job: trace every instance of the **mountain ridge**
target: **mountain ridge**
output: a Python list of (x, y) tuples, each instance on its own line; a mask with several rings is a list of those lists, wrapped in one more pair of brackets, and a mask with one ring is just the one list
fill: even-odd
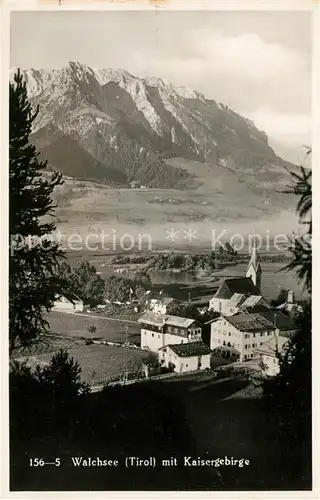
[[(63, 159), (63, 154), (53, 151), (62, 145), (56, 139), (57, 130), (66, 137), (65, 141), (80, 159), (82, 150), (85, 159), (82, 163), (88, 176), (107, 182), (128, 183), (137, 179), (150, 187), (172, 187), (187, 186), (188, 175), (185, 170), (165, 164), (167, 158), (175, 157), (223, 165), (242, 174), (270, 177), (270, 182), (280, 168), (286, 176), (285, 167), (292, 166), (277, 156), (269, 144), (267, 135), (256, 127), (252, 121), (234, 112), (226, 106), (211, 99), (207, 99), (199, 92), (183, 87), (175, 86), (167, 80), (156, 77), (139, 78), (122, 69), (95, 69), (78, 62), (70, 62), (66, 67), (51, 70), (37, 69), (20, 70), (26, 82), (29, 98), (33, 106), (39, 105), (39, 113), (36, 119), (32, 137), (43, 156), (47, 154), (50, 167), (63, 170), (64, 175), (76, 175), (76, 168), (61, 167), (63, 163), (68, 166), (68, 161)], [(41, 138), (46, 141), (46, 146), (41, 147)], [(14, 67), (10, 73), (11, 82), (15, 71)]]

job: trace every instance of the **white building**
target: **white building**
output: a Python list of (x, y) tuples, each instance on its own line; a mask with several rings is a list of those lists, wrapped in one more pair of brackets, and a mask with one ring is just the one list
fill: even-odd
[(296, 303), (294, 293), (293, 291), (288, 291), (287, 297), (287, 301), (277, 307), (278, 310), (284, 311), (289, 314), (293, 316), (297, 313), (302, 311), (303, 310), (302, 306)]
[(254, 351), (254, 358), (261, 359), (262, 369), (265, 374), (269, 376), (274, 376), (278, 374), (280, 370), (278, 355), (278, 353), (284, 353), (285, 349), (288, 344), (288, 338), (283, 337), (276, 335), (259, 347)]
[(211, 321), (210, 342), (210, 346), (211, 350), (221, 347), (233, 348), (238, 354), (239, 361), (243, 361), (253, 357), (254, 350), (275, 335), (276, 328), (271, 321), (256, 313), (247, 314), (245, 313), (232, 316), (222, 316)]
[(245, 308), (260, 305), (268, 307), (268, 303), (262, 296), (260, 292), (254, 284), (251, 278), (247, 277), (243, 278), (235, 278), (225, 279), (213, 297), (209, 300), (209, 309), (220, 313), (224, 315), (230, 315), (237, 314), (240, 310), (244, 310)]
[(177, 302), (176, 300), (170, 297), (164, 297), (160, 299), (150, 299), (149, 307), (154, 313), (162, 315), (170, 314), (175, 306), (176, 306)]
[(61, 295), (56, 297), (52, 310), (74, 312), (80, 312), (84, 310), (84, 303), (77, 295), (73, 294), (69, 293), (71, 294), (67, 294)]
[(185, 318), (177, 316), (164, 315), (160, 315), (153, 312), (149, 312), (145, 314), (138, 320), (141, 325), (141, 347), (156, 352), (161, 348), (169, 344), (179, 344), (200, 341), (202, 330), (198, 323), (193, 319)]
[(166, 345), (159, 350), (158, 357), (160, 364), (168, 368), (172, 367), (173, 370), (178, 373), (182, 373), (192, 371), (202, 370), (210, 368), (210, 360), (211, 352), (208, 346), (201, 341), (197, 342), (185, 343), (182, 344)]

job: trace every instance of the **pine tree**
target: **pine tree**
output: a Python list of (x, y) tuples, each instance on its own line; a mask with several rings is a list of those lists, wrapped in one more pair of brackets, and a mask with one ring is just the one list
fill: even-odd
[(39, 154), (29, 140), (32, 129), (32, 125), (38, 113), (38, 108), (34, 114), (27, 96), (26, 86), (19, 69), (9, 87), (10, 93), (9, 115), (10, 121), (9, 136), (10, 140), (9, 151), (9, 222), (10, 244), (9, 269), (9, 325), (10, 351), (14, 348), (18, 339), (24, 345), (39, 335), (47, 326), (43, 313), (44, 308), (48, 310), (52, 307), (55, 294), (61, 290), (57, 272), (60, 259), (63, 255), (58, 243), (50, 240), (55, 227), (54, 222), (50, 218), (53, 214), (55, 206), (51, 198), (54, 187), (62, 183), (61, 175), (56, 172), (44, 179), (43, 172), (48, 163), (40, 160)]
[[(278, 353), (280, 371), (278, 375), (264, 382), (264, 399), (270, 415), (273, 419), (273, 439), (279, 443), (282, 453), (279, 463), (275, 462), (283, 474), (283, 469), (296, 481), (297, 489), (303, 488), (311, 483), (311, 445), (312, 441), (311, 412), (312, 380), (311, 375), (312, 353), (312, 341), (311, 300), (310, 295), (304, 302), (302, 311), (298, 313), (296, 320), (298, 331), (296, 335), (289, 341), (284, 353)], [(312, 179), (311, 172), (301, 168), (301, 174), (292, 173), (293, 183), (288, 192), (296, 194), (299, 198), (297, 205), (297, 211), (300, 221), (307, 225), (306, 238), (301, 237), (292, 249), (293, 259), (287, 269), (296, 270), (298, 278), (303, 284), (306, 291), (311, 293), (312, 265), (312, 247), (311, 243), (312, 231)]]

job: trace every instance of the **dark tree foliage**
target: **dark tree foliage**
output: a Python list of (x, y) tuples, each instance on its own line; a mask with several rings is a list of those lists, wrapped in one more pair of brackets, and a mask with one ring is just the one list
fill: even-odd
[(81, 369), (79, 363), (69, 356), (68, 351), (61, 349), (56, 353), (54, 354), (49, 364), (45, 366), (41, 369), (37, 368), (36, 375), (39, 381), (47, 384), (54, 389), (55, 398), (63, 402), (68, 402), (80, 395), (88, 392), (88, 388), (86, 384), (81, 381)]
[[(303, 304), (302, 311), (298, 313), (297, 318), (298, 333), (291, 339), (284, 353), (279, 353), (280, 374), (264, 382), (264, 399), (270, 414), (273, 429), (272, 438), (279, 442), (282, 452), (276, 465), (282, 471), (284, 476), (290, 476), (298, 488), (308, 487), (311, 483), (311, 444), (312, 440), (311, 415), (311, 398), (312, 386), (311, 367), (312, 363), (311, 342), (311, 299), (309, 298)], [(300, 175), (293, 174), (294, 183), (290, 188), (290, 192), (294, 192), (299, 198), (297, 209), (300, 219), (307, 223), (307, 232), (310, 237), (307, 247), (298, 245), (293, 248), (293, 259), (288, 268), (297, 270), (298, 276), (303, 282), (307, 291), (311, 293), (311, 238), (312, 228), (311, 221), (312, 193), (311, 182), (311, 173), (301, 169)]]
[(72, 292), (78, 296), (87, 304), (94, 306), (102, 303), (104, 291), (104, 280), (98, 275), (95, 267), (87, 261), (80, 261), (72, 268), (68, 263), (63, 263), (60, 268), (60, 274), (63, 281), (63, 287), (66, 292)]
[(293, 259), (287, 267), (288, 270), (295, 270), (299, 281), (303, 283), (305, 289), (309, 292), (311, 292), (312, 271), (312, 247), (311, 243), (312, 233), (312, 171), (301, 167), (299, 174), (291, 172), (293, 183), (286, 192), (296, 194), (299, 198), (296, 209), (301, 223), (307, 226), (307, 231), (303, 236), (292, 239), (292, 247)]
[(50, 236), (55, 229), (55, 223), (44, 219), (52, 216), (55, 207), (51, 195), (56, 185), (62, 184), (61, 175), (54, 173), (45, 179), (41, 174), (48, 164), (41, 161), (35, 148), (29, 141), (33, 123), (38, 113), (38, 108), (33, 114), (27, 95), (26, 85), (18, 69), (10, 88), (9, 165), (9, 222), (10, 244), (9, 271), (9, 321), (10, 347), (12, 351), (18, 339), (22, 343), (27, 343), (35, 337), (48, 326), (43, 316), (43, 308), (48, 310), (52, 307), (55, 294), (60, 291), (60, 281), (57, 277), (57, 270), (60, 258), (64, 255), (57, 244), (50, 240)]
[(48, 429), (55, 430), (56, 434), (70, 431), (75, 421), (79, 420), (83, 399), (89, 392), (89, 388), (81, 379), (81, 369), (78, 363), (64, 350), (59, 350), (52, 358), (49, 364), (43, 367), (37, 366), (34, 371), (24, 364), (16, 361), (11, 363), (10, 370), (10, 412), (11, 430), (19, 436), (37, 432), (46, 434)]
[(286, 302), (288, 298), (288, 290), (281, 288), (278, 295), (276, 299), (271, 300), (271, 305), (274, 307), (276, 307)]
[(116, 276), (109, 276), (105, 281), (105, 296), (106, 300), (113, 302), (124, 302), (129, 301), (133, 284), (132, 284), (131, 280), (124, 278)]

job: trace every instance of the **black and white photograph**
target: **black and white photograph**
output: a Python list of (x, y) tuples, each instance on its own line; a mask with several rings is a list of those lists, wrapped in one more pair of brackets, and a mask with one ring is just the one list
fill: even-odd
[(10, 60), (4, 80), (8, 94), (9, 308), (8, 344), (10, 492), (178, 491), (247, 492), (312, 490), (312, 398), (311, 353), (312, 223), (312, 34), (314, 1), (304, 10), (216, 10), (210, 1), (207, 9), (166, 9), (165, 4), (143, 9), (118, 8), (94, 10), (70, 10), (58, 5), (53, 9), (10, 10)]

